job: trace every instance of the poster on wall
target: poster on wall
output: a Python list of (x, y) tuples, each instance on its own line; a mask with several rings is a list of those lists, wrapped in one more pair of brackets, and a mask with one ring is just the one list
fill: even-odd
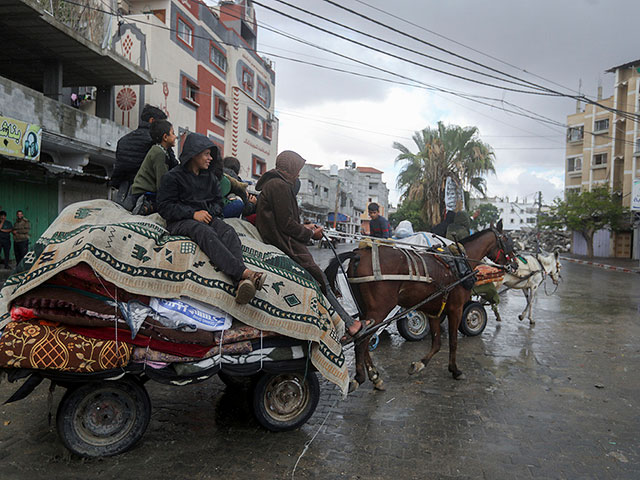
[(640, 179), (634, 179), (633, 182), (632, 189), (631, 210), (636, 212), (640, 212)]
[(0, 154), (11, 157), (29, 160), (38, 161), (41, 149), (42, 129), (39, 125), (30, 124), (17, 120), (8, 117), (0, 116)]

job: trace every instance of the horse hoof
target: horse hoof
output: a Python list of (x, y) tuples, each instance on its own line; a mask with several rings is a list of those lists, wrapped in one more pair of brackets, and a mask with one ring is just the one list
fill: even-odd
[(521, 315), (518, 316), (518, 317), (521, 322), (523, 320), (523, 316)]
[(382, 381), (381, 379), (376, 382), (374, 382), (374, 389), (380, 391), (386, 391), (383, 380)]
[(465, 374), (463, 372), (459, 371), (454, 373), (453, 374), (453, 378), (456, 380), (465, 380), (466, 378)]
[(349, 386), (348, 393), (352, 393), (356, 391), (359, 387), (360, 384), (354, 379), (353, 379), (349, 382)]
[(533, 326), (534, 326), (536, 322), (534, 320), (530, 319), (530, 325)]
[(425, 365), (420, 361), (416, 362), (413, 362), (410, 367), (409, 370), (409, 375), (411, 375), (415, 374), (419, 372), (425, 368)]

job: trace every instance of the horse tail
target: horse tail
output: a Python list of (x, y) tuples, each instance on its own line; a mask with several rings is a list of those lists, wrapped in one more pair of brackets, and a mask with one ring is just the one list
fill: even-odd
[(324, 271), (325, 275), (326, 275), (329, 282), (330, 287), (335, 291), (335, 282), (340, 266), (345, 260), (353, 258), (358, 256), (357, 252), (355, 251), (346, 252), (339, 254), (331, 260), (328, 267)]

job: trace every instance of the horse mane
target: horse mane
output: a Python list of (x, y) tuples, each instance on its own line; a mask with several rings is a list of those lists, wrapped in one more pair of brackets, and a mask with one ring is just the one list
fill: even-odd
[(467, 243), (475, 240), (481, 236), (488, 232), (492, 232), (491, 231), (490, 227), (481, 231), (476, 232), (473, 234), (460, 240), (459, 239), (459, 243), (463, 244), (463, 245)]

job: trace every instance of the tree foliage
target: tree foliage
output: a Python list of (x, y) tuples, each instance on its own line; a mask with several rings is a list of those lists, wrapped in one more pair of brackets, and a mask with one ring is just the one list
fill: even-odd
[(485, 175), (495, 172), (493, 161), (494, 155), (491, 147), (477, 138), (478, 129), (474, 127), (446, 126), (439, 121), (436, 128), (426, 128), (413, 134), (413, 140), (418, 150), (415, 154), (406, 147), (395, 141), (392, 147), (400, 151), (395, 162), (404, 164), (397, 180), (397, 185), (403, 191), (401, 199), (420, 203), (423, 217), (430, 224), (440, 223), (444, 205), (445, 183), (448, 176), (465, 191), (473, 189), (484, 196), (486, 187)]
[(614, 231), (620, 229), (629, 211), (621, 205), (619, 196), (612, 194), (605, 188), (599, 188), (579, 193), (569, 193), (564, 201), (557, 199), (549, 212), (542, 213), (539, 219), (539, 225), (543, 227), (556, 228), (565, 228), (580, 233), (587, 243), (587, 255), (593, 258), (593, 236), (596, 231), (605, 228), (609, 228)]
[(399, 205), (397, 211), (389, 216), (389, 221), (394, 229), (401, 221), (406, 220), (411, 222), (415, 232), (422, 231), (430, 231), (431, 225), (426, 222), (422, 216), (422, 211), (420, 203), (415, 201), (406, 201)]
[(496, 206), (488, 203), (478, 205), (473, 214), (471, 224), (473, 230), (477, 231), (486, 228), (492, 224), (496, 224), (500, 217), (500, 211)]

